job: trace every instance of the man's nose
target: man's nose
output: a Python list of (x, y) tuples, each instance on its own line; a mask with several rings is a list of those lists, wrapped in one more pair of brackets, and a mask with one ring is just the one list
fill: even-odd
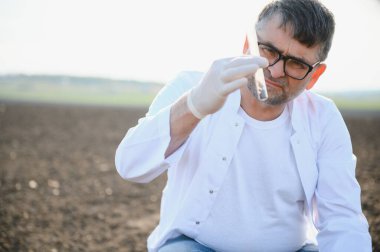
[(273, 65), (268, 67), (268, 69), (270, 72), (272, 77), (274, 78), (278, 78), (283, 77), (285, 76), (284, 67), (284, 62), (283, 60), (279, 60), (278, 62)]

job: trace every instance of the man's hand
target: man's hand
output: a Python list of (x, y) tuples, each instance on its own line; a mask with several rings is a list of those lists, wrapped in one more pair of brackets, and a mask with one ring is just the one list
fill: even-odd
[(247, 77), (254, 75), (257, 70), (268, 66), (268, 62), (264, 57), (248, 56), (241, 56), (241, 57), (221, 59), (215, 61), (197, 86), (194, 87), (187, 96), (187, 104), (190, 110), (197, 118), (201, 119), (207, 115), (214, 113), (222, 107), (226, 100), (229, 94), (247, 84), (248, 80)]

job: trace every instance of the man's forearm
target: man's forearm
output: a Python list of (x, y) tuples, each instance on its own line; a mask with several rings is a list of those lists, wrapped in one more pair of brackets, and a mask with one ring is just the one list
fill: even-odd
[(187, 105), (187, 94), (181, 97), (172, 107), (170, 113), (170, 135), (171, 139), (168, 147), (165, 153), (165, 158), (167, 157), (177, 150), (186, 140), (192, 131), (196, 126), (199, 122), (201, 120), (197, 118), (192, 114)]
[[(199, 83), (192, 90), (182, 97), (172, 106), (170, 116), (170, 132), (171, 140), (164, 156), (167, 157), (180, 147), (186, 140), (192, 131), (204, 116), (217, 112), (224, 104), (229, 94), (246, 85), (248, 81), (246, 77), (256, 73), (258, 69), (268, 66), (268, 60), (264, 58), (255, 56), (245, 56), (241, 57), (221, 59), (214, 62), (209, 70), (203, 77)], [(189, 103), (186, 101), (189, 95)], [(187, 104), (190, 104), (190, 110)]]

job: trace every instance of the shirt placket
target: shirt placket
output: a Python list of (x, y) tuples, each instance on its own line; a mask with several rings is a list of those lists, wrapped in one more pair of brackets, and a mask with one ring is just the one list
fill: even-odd
[(194, 196), (190, 201), (194, 208), (187, 220), (188, 221), (187, 225), (190, 225), (193, 232), (194, 237), (197, 237), (202, 228), (202, 224), (207, 220), (213, 205), (225, 178), (239, 140), (242, 133), (244, 122), (242, 118), (236, 114), (230, 118), (221, 119), (226, 122), (228, 119), (229, 123), (215, 130), (212, 137), (210, 144), (204, 159), (199, 168), (198, 179), (202, 182), (198, 184), (193, 194)]

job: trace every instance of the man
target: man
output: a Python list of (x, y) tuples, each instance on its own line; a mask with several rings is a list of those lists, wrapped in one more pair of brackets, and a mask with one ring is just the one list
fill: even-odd
[[(260, 56), (250, 55), (254, 46), (246, 41), (244, 48), (244, 56), (218, 60), (213, 63), (207, 73), (186, 72), (181, 74), (159, 93), (145, 118), (140, 119), (137, 126), (129, 130), (116, 151), (116, 167), (123, 178), (145, 184), (167, 170), (168, 180), (162, 196), (160, 222), (148, 240), (148, 251), (319, 251), (371, 251), (371, 239), (368, 232), (368, 224), (362, 213), (360, 199), (360, 188), (355, 178), (355, 157), (352, 153), (350, 137), (340, 113), (331, 101), (309, 91), (326, 69), (325, 60), (330, 48), (335, 25), (332, 14), (317, 0), (279, 0), (268, 4), (260, 14), (256, 26)], [(269, 98), (264, 101), (259, 100), (253, 77), (257, 70), (263, 68)], [(309, 231), (311, 226), (316, 226), (318, 248), (310, 242), (315, 242)]]

